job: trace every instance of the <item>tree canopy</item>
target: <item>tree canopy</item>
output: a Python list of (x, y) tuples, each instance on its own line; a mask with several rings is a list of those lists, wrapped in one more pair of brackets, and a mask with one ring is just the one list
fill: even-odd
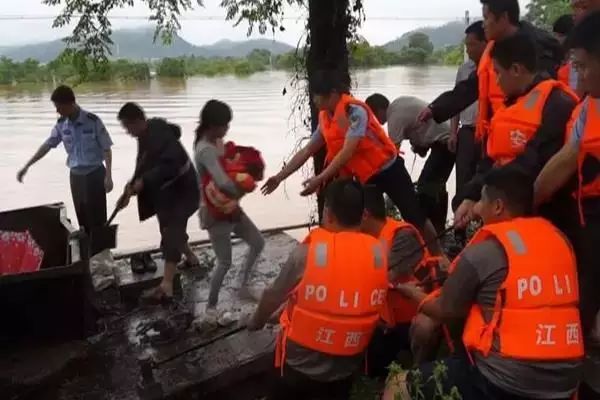
[(565, 14), (570, 14), (572, 11), (570, 7), (570, 0), (531, 0), (527, 6), (527, 10), (526, 19), (536, 25), (540, 27), (549, 29), (559, 17)]

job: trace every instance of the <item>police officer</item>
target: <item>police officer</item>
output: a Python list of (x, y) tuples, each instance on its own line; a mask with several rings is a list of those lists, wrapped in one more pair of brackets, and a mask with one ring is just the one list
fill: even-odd
[(17, 174), (17, 180), (21, 182), (31, 166), (44, 157), (51, 149), (55, 148), (62, 142), (67, 153), (67, 165), (70, 170), (70, 183), (73, 201), (79, 224), (89, 234), (93, 228), (104, 225), (107, 219), (106, 194), (113, 189), (112, 174), (112, 155), (111, 151), (112, 141), (102, 121), (95, 115), (84, 110), (77, 105), (73, 90), (66, 86), (58, 86), (52, 94), (51, 100), (54, 104), (57, 112), (60, 116), (49, 137), (26, 164)]

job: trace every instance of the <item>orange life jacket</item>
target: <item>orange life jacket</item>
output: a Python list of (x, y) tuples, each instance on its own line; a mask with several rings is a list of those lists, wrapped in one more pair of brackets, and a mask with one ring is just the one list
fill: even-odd
[(541, 82), (525, 95), (521, 97), (511, 106), (504, 106), (496, 111), (492, 119), (487, 142), (487, 154), (498, 165), (503, 165), (513, 160), (524, 151), (526, 145), (536, 133), (542, 121), (543, 112), (547, 99), (555, 89), (561, 90), (577, 100), (577, 95), (567, 86), (558, 81), (549, 79)]
[(582, 225), (585, 223), (583, 209), (583, 202), (586, 200), (600, 197), (600, 99), (588, 97), (580, 103), (575, 109), (568, 127), (566, 136), (569, 141), (574, 127), (584, 107), (587, 107), (586, 119), (579, 149), (578, 162), (578, 187), (576, 195), (579, 205), (580, 218)]
[(492, 350), (494, 339), (498, 338), (498, 353), (503, 357), (521, 360), (542, 361), (581, 359), (584, 353), (578, 304), (578, 285), (575, 256), (569, 243), (551, 223), (541, 218), (519, 218), (507, 222), (485, 225), (468, 244), (472, 245), (493, 236), (503, 247), (508, 257), (508, 274), (497, 294), (495, 306), (490, 321), (486, 323), (481, 305), (473, 305), (465, 324), (463, 341), (468, 351), (476, 351), (487, 357)]
[[(390, 282), (391, 287), (395, 286), (401, 283), (415, 282), (420, 282), (423, 280), (414, 275), (421, 269), (429, 267), (428, 261), (430, 258), (424, 241), (420, 233), (415, 227), (408, 223), (403, 221), (399, 221), (388, 217), (379, 237), (384, 247), (388, 255), (397, 232), (402, 229), (411, 229), (416, 236), (423, 250), (423, 256), (414, 269), (414, 273), (410, 276), (401, 277), (395, 281)], [(389, 327), (393, 327), (399, 324), (410, 323), (417, 313), (417, 305), (412, 302), (395, 290), (389, 290), (387, 294), (385, 306), (381, 310), (381, 318)], [(438, 260), (431, 260), (436, 262)]]
[(321, 353), (337, 356), (351, 356), (361, 354), (367, 347), (378, 322), (380, 311), (383, 306), (388, 287), (387, 276), (387, 258), (380, 242), (371, 236), (355, 232), (345, 232), (333, 233), (321, 228), (317, 228), (310, 232), (304, 243), (308, 244), (307, 263), (302, 280), (289, 295), (287, 305), (280, 318), (281, 329), (277, 345), (275, 365), (283, 368), (287, 340)]
[(355, 105), (363, 107), (368, 113), (367, 135), (360, 140), (357, 148), (352, 157), (340, 171), (340, 176), (354, 176), (363, 184), (370, 178), (381, 170), (384, 165), (394, 159), (398, 154), (396, 147), (387, 134), (369, 107), (364, 103), (344, 93), (337, 105), (333, 117), (326, 111), (321, 111), (319, 115), (319, 126), (327, 147), (326, 163), (330, 163), (338, 153), (342, 150), (350, 124), (348, 116), (348, 106)]
[(494, 68), (491, 54), (495, 41), (489, 41), (479, 63), (477, 72), (478, 78), (478, 113), (476, 127), (476, 137), (478, 141), (482, 141), (487, 136), (490, 126), (491, 119), (497, 110), (501, 108), (504, 104), (505, 95), (497, 82), (497, 77)]
[(557, 80), (558, 80), (568, 86), (570, 86), (570, 77), (571, 73), (572, 65), (570, 62), (566, 62), (558, 69), (557, 76)]

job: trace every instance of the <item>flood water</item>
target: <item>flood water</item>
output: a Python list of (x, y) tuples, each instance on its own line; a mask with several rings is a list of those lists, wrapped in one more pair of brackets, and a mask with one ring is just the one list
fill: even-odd
[[(275, 71), (256, 74), (246, 78), (227, 77), (205, 78), (190, 78), (185, 81), (167, 81), (157, 80), (129, 85), (90, 85), (77, 88), (76, 93), (80, 105), (85, 109), (97, 114), (104, 122), (113, 139), (113, 177), (115, 188), (108, 198), (109, 214), (122, 190), (133, 172), (136, 152), (136, 141), (128, 136), (118, 124), (116, 113), (125, 101), (136, 101), (144, 107), (148, 115), (162, 117), (183, 126), (182, 140), (191, 155), (194, 131), (201, 107), (208, 99), (217, 98), (231, 104), (234, 114), (228, 139), (260, 148), (267, 164), (267, 176), (279, 170), (303, 137), (309, 136), (309, 131), (301, 126), (299, 119), (291, 116), (294, 88), (289, 85), (290, 77), (286, 72)], [(77, 224), (69, 189), (68, 170), (65, 165), (66, 155), (62, 145), (31, 168), (22, 185), (15, 180), (16, 173), (49, 135), (57, 116), (49, 99), (52, 88), (0, 88), (0, 178), (3, 187), (0, 193), (0, 210), (7, 210), (61, 201), (66, 203), (72, 221)], [(374, 92), (379, 92), (391, 99), (401, 95), (414, 95), (429, 101), (454, 85), (455, 71), (454, 67), (395, 67), (391, 68), (356, 72), (354, 94), (362, 99)], [(264, 197), (257, 191), (245, 197), (242, 204), (247, 213), (261, 229), (305, 223), (314, 212), (314, 199), (299, 196), (302, 180), (308, 177), (310, 169), (306, 168), (294, 175), (272, 195)], [(159, 237), (156, 219), (139, 223), (136, 204), (133, 200), (128, 209), (121, 212), (116, 220), (119, 224), (119, 250), (158, 245)], [(414, 180), (418, 178), (424, 160), (418, 157), (413, 169), (413, 153), (404, 144), (406, 165)], [(198, 218), (194, 217), (189, 221), (188, 232), (193, 240), (207, 237), (199, 228)], [(454, 193), (454, 177), (450, 178), (448, 190)], [(288, 94), (282, 94), (285, 87)]]

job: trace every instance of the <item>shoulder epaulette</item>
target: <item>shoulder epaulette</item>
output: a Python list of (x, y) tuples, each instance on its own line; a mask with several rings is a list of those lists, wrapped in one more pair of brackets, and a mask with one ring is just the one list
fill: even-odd
[(92, 113), (87, 112), (87, 116), (90, 120), (95, 121), (99, 120), (99, 117), (96, 115)]

